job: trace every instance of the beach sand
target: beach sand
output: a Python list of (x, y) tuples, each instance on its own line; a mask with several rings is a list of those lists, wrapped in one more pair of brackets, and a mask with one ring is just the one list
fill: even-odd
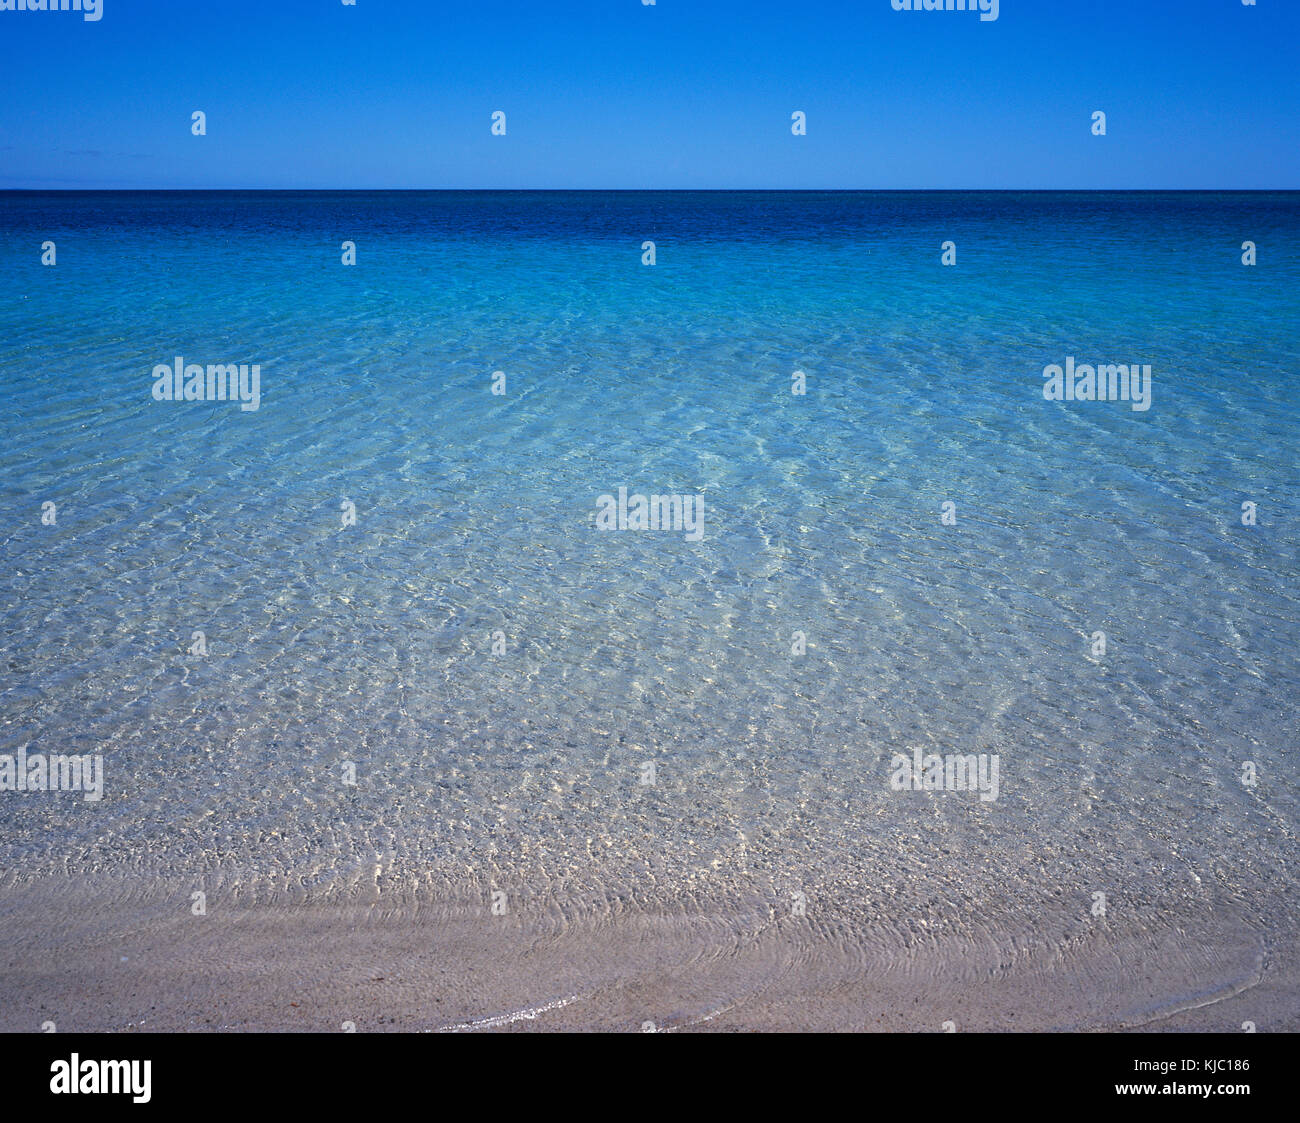
[(561, 910), (493, 916), (489, 905), (418, 905), (405, 892), (361, 894), (351, 903), (300, 896), (270, 903), (243, 900), (236, 889), (206, 898), (206, 915), (194, 916), (187, 890), (142, 892), (129, 881), (87, 889), (62, 878), (44, 878), (0, 891), (0, 945), (3, 951), (0, 1031), (36, 1031), (49, 1020), (61, 1031), (342, 1031), (350, 1022), (358, 1031), (824, 1031), (942, 1032), (947, 1021), (958, 1031), (1130, 1030), (1238, 1031), (1249, 1021), (1261, 1031), (1300, 1030), (1300, 960), (1292, 940), (1275, 947), (1244, 916), (1229, 909), (1182, 924), (1099, 927), (1091, 940), (937, 938), (894, 947), (877, 933), (854, 932), (839, 915), (761, 915), (761, 907), (709, 911), (697, 900), (655, 914), (629, 905), (577, 917)]

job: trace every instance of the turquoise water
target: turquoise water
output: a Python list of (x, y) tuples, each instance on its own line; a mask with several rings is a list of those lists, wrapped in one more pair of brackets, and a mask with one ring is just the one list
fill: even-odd
[[(1275, 905), (1297, 862), (1297, 575), (1300, 195), (969, 193), (7, 193), (0, 196), (0, 378), (5, 400), (0, 498), (0, 753), (103, 753), (105, 796), (0, 791), (0, 867), (16, 881), (57, 870), (301, 890), (346, 892), (381, 867), (405, 893), (472, 900), (501, 885), (520, 903), (578, 915), (613, 896), (652, 903), (692, 896), (705, 876), (717, 909), (804, 893), (865, 947), (887, 948), (923, 928), (969, 939), (1085, 923), (1092, 892), (1109, 891), (1152, 931), (1171, 918), (1285, 939), (1294, 922)], [(152, 399), (152, 370), (173, 360), (260, 365), (260, 408)], [(999, 754), (999, 798), (891, 790), (891, 759), (914, 752)], [(705, 536), (597, 531), (596, 499), (619, 489), (703, 497)], [(1043, 367), (1066, 360), (1151, 365), (1152, 404), (1044, 401)], [(1241, 265), (1244, 240), (1258, 244), (1258, 265)], [(57, 265), (40, 265), (43, 241), (57, 243)]]

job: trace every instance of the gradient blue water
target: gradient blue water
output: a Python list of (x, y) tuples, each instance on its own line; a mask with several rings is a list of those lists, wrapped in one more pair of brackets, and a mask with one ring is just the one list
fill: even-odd
[[(1297, 856), (1297, 424), (1300, 420), (1300, 196), (1295, 194), (385, 193), (13, 194), (0, 195), (0, 380), (5, 400), (0, 488), (0, 750), (103, 752), (106, 798), (0, 793), (0, 866), (19, 879), (57, 868), (162, 878), (178, 872), (278, 887), (324, 886), (380, 865), (445, 896), (503, 884), (524, 901), (687, 896), (704, 876), (718, 897), (807, 890), (883, 936), (924, 927), (998, 932), (1011, 916), (1085, 913), (1093, 889), (1108, 888), (1154, 924), (1245, 909), (1264, 930), (1283, 922), (1260, 901), (1287, 883)], [(1000, 753), (1000, 799), (890, 791), (890, 756), (915, 749)], [(151, 368), (174, 358), (261, 364), (262, 408), (153, 402)], [(704, 494), (705, 538), (595, 531), (595, 497), (618, 489)], [(1153, 408), (1043, 401), (1042, 367), (1065, 359), (1152, 365)], [(187, 655), (194, 628), (207, 633), (208, 657)], [(1258, 243), (1259, 265), (1240, 264), (1242, 241)], [(1241, 525), (1242, 502), (1258, 503), (1258, 526)], [(44, 240), (57, 242), (57, 266), (39, 264)], [(958, 265), (940, 266), (944, 240), (957, 243)], [(807, 396), (790, 394), (792, 371), (807, 373)], [(642, 241), (657, 242), (657, 265), (641, 265)], [(508, 395), (490, 394), (492, 372), (506, 372)], [(356, 503), (357, 525), (341, 527), (342, 501)], [(357, 265), (339, 263), (344, 240), (357, 243)]]

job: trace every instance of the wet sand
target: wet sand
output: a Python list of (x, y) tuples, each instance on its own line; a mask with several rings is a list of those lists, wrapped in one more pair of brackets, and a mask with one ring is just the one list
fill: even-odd
[[(812, 904), (803, 918), (753, 900), (709, 908), (709, 888), (675, 908), (650, 911), (627, 901), (581, 914), (559, 907), (492, 914), (490, 903), (421, 904), (403, 890), (352, 893), (352, 902), (291, 895), (263, 904), (229, 888), (207, 897), (205, 916), (193, 916), (188, 886), (153, 886), (145, 893), (128, 881), (89, 886), (46, 877), (0, 889), (0, 1031), (36, 1031), (52, 1020), (59, 1031), (344, 1031), (522, 1031), (851, 1031), (942, 1032), (949, 1021), (959, 1031), (1238, 1031), (1250, 1021), (1262, 1032), (1300, 1029), (1300, 961), (1294, 941), (1271, 938), (1250, 912), (1227, 904), (1207, 915), (1136, 924), (1103, 922), (1062, 939), (1008, 931), (988, 941), (966, 935), (899, 940), (897, 930), (856, 930), (849, 914)], [(1264, 912), (1295, 906), (1280, 895)]]

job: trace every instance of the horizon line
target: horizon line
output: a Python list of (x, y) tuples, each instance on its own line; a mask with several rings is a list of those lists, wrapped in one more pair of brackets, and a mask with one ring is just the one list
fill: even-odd
[(1076, 187), (1031, 188), (907, 187), (902, 188), (666, 187), (633, 188), (611, 187), (229, 187), (0, 187), (0, 194), (37, 193), (192, 193), (250, 192), (271, 193), (482, 193), (487, 192), (525, 194), (536, 193), (765, 193), (801, 194), (972, 193), (986, 194), (999, 193), (1017, 194), (1038, 193), (1117, 194), (1196, 193), (1207, 194), (1300, 193), (1300, 187), (1223, 188), (1215, 187), (1082, 188)]

